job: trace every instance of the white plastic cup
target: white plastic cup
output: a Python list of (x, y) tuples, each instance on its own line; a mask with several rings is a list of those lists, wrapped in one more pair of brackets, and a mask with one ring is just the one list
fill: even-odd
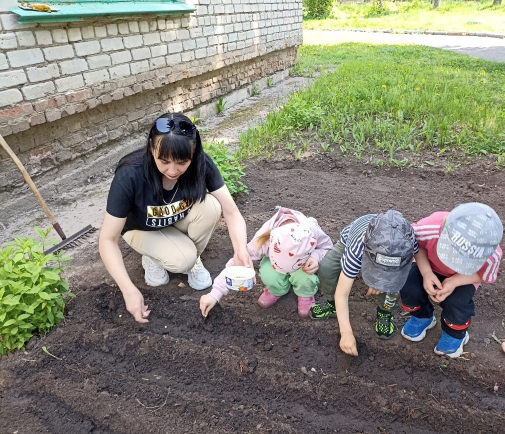
[(250, 268), (242, 266), (233, 266), (225, 268), (225, 276), (226, 284), (227, 288), (231, 290), (244, 292), (249, 290), (253, 288), (254, 284), (255, 270)]

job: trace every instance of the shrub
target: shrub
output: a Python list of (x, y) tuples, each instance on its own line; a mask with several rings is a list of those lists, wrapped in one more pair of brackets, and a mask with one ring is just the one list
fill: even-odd
[(14, 350), (23, 348), (24, 344), (31, 338), (34, 332), (46, 332), (63, 319), (63, 312), (65, 305), (65, 298), (73, 295), (69, 290), (68, 284), (61, 276), (63, 269), (62, 263), (70, 258), (65, 258), (58, 254), (47, 255), (43, 253), (44, 248), (50, 229), (44, 230), (36, 227), (36, 231), (41, 238), (43, 242), (27, 237), (19, 237), (13, 242), (0, 249), (0, 354), (5, 354)]
[(237, 156), (231, 153), (229, 149), (224, 144), (224, 142), (209, 142), (204, 145), (205, 152), (209, 155), (218, 167), (231, 194), (244, 193), (248, 193), (248, 188), (240, 179), (245, 176), (243, 169), (244, 168)]
[(305, 12), (306, 18), (323, 18), (329, 16), (332, 10), (333, 0), (303, 0), (303, 5)]

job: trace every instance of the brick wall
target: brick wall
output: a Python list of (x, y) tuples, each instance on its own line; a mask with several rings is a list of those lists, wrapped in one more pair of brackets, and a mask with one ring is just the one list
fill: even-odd
[[(17, 24), (17, 15), (0, 11), (0, 132), (26, 165), (31, 175), (38, 176), (45, 172), (58, 170), (59, 166), (103, 146), (111, 146), (135, 132), (144, 130), (160, 112), (181, 111), (196, 108), (262, 77), (288, 68), (296, 61), (296, 47), (301, 44), (302, 30), (301, 0), (197, 0), (191, 3), (197, 10), (191, 14), (165, 17), (141, 16), (113, 20), (105, 19), (75, 23)], [(16, 174), (3, 151), (0, 155), (0, 198), (22, 184), (22, 178)]]

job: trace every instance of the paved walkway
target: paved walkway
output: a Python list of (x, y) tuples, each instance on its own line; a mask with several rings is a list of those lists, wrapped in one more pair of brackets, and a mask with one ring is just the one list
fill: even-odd
[(434, 47), (466, 54), (473, 57), (476, 57), (498, 62), (505, 62), (505, 39), (501, 39), (485, 37), (463, 36), (429, 35), (374, 33), (357, 32), (318, 30), (303, 30), (303, 43), (308, 45), (331, 44), (337, 44), (347, 42), (360, 42), (378, 44), (416, 44)]

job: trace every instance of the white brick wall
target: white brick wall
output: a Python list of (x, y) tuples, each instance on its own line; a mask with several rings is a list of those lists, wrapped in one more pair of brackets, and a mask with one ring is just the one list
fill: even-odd
[[(6, 135), (16, 132), (12, 125), (24, 122), (33, 125), (56, 120), (62, 117), (107, 103), (147, 89), (153, 89), (183, 78), (194, 76), (259, 56), (302, 44), (302, 21), (301, 0), (192, 0), (197, 12), (185, 16), (163, 17), (145, 16), (139, 19), (125, 18), (114, 21), (103, 19), (78, 23), (59, 23), (18, 25), (16, 15), (0, 11), (0, 133)], [(12, 118), (12, 107), (22, 103), (28, 108)], [(56, 105), (50, 101), (59, 101)]]

